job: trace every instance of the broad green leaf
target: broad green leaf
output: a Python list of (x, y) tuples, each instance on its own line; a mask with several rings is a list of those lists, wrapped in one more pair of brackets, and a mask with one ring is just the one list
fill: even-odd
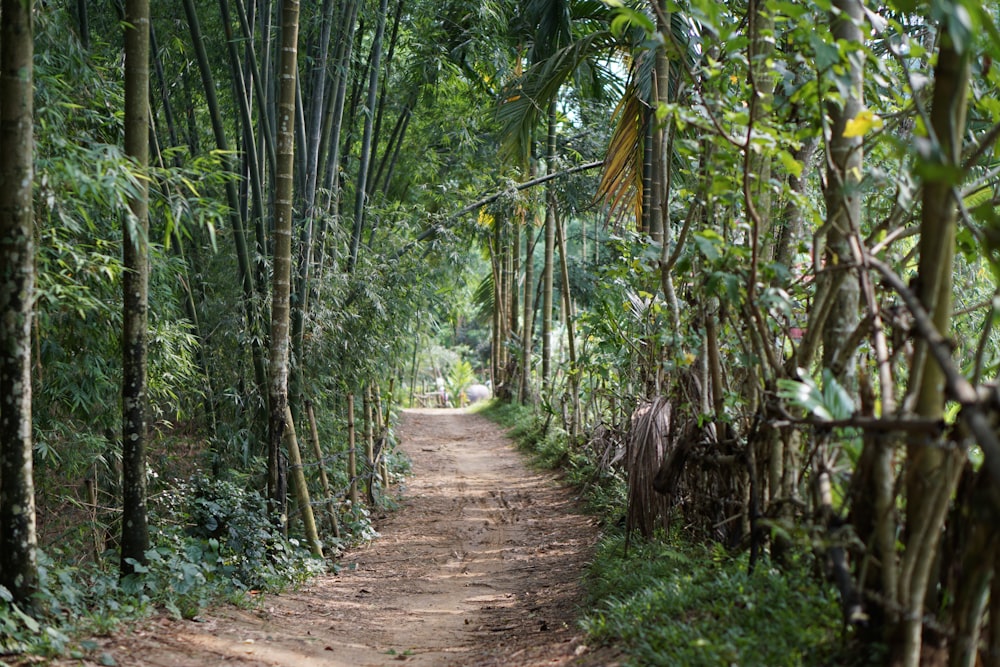
[[(700, 251), (709, 261), (717, 261), (721, 255), (719, 248), (722, 239), (714, 232), (710, 230), (694, 233), (693, 238)], [(712, 234), (719, 238), (712, 238)]]
[(847, 419), (853, 415), (855, 408), (853, 400), (847, 390), (840, 385), (829, 369), (824, 369), (823, 374), (823, 396), (824, 402), (828, 410), (834, 419)]
[(840, 62), (840, 52), (836, 45), (831, 44), (820, 35), (814, 33), (809, 36), (809, 41), (816, 55), (816, 66), (821, 71), (825, 70)]
[(16, 605), (11, 605), (11, 607), (15, 613), (29, 630), (36, 633), (40, 631), (41, 627), (37, 620), (36, 620), (24, 612)]

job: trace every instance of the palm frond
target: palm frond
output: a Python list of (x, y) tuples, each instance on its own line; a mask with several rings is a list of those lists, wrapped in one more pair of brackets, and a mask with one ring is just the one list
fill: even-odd
[(509, 87), (497, 111), (497, 117), (501, 125), (502, 144), (501, 149), (504, 156), (526, 165), (529, 157), (533, 129), (539, 126), (550, 105), (556, 98), (561, 87), (580, 68), (581, 64), (596, 54), (617, 48), (617, 41), (610, 31), (602, 30), (586, 36), (561, 49), (529, 68), (519, 80)]
[(646, 128), (650, 117), (648, 105), (642, 100), (635, 84), (630, 82), (613, 116), (614, 128), (609, 144), (595, 200), (601, 201), (608, 206), (610, 218), (628, 209), (634, 210), (637, 228), (641, 228), (643, 192), (643, 165)]
[(486, 274), (473, 293), (472, 298), (472, 304), (475, 309), (475, 319), (477, 323), (484, 324), (489, 324), (492, 320), (492, 316), (495, 303), (495, 294), (493, 274), (491, 272)]

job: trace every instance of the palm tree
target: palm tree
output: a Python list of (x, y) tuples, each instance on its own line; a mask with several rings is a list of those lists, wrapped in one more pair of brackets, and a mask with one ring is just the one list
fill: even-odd
[[(615, 48), (618, 43), (610, 31), (606, 30), (607, 8), (601, 3), (588, 0), (534, 0), (525, 7), (520, 20), (512, 26), (512, 38), (515, 43), (530, 43), (527, 60), (532, 64), (505, 92), (498, 114), (502, 126), (503, 152), (531, 172), (530, 158), (534, 138), (540, 128), (545, 127), (544, 160), (546, 171), (551, 174), (557, 172), (558, 122), (558, 97), (563, 86), (572, 79), (583, 92), (600, 95), (613, 86), (614, 77), (601, 62), (600, 56)], [(544, 244), (541, 321), (543, 393), (549, 393), (551, 380), (553, 294), (555, 262), (557, 203), (555, 184), (550, 181), (545, 189)], [(522, 338), (522, 379), (529, 374), (531, 351), (530, 285), (525, 282), (525, 329)], [(532, 257), (526, 254), (523, 261), (526, 267), (531, 267)], [(522, 397), (527, 394), (522, 380)]]

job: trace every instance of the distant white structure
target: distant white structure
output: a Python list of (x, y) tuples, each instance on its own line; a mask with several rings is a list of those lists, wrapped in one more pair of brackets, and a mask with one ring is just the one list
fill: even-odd
[(491, 396), (491, 391), (488, 386), (481, 384), (471, 384), (465, 391), (466, 398), (470, 404), (483, 400), (489, 399)]

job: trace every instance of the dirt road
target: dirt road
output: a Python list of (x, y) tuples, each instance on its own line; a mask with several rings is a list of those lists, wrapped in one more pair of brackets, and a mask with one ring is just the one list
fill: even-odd
[(377, 524), (381, 538), (344, 555), (339, 574), (321, 577), (302, 590), (266, 599), (261, 610), (217, 609), (195, 621), (158, 620), (112, 639), (106, 648), (120, 665), (143, 667), (196, 667), (222, 664), (351, 667), (407, 664), (425, 667), (459, 666), (614, 665), (613, 654), (588, 648), (575, 621), (580, 612), (580, 584), (597, 532), (590, 519), (579, 513), (570, 492), (560, 487), (552, 476), (531, 470), (498, 427), (484, 418), (458, 410), (428, 409), (404, 411), (400, 431), (402, 449), (412, 458), (412, 473), (400, 490), (400, 508)]

